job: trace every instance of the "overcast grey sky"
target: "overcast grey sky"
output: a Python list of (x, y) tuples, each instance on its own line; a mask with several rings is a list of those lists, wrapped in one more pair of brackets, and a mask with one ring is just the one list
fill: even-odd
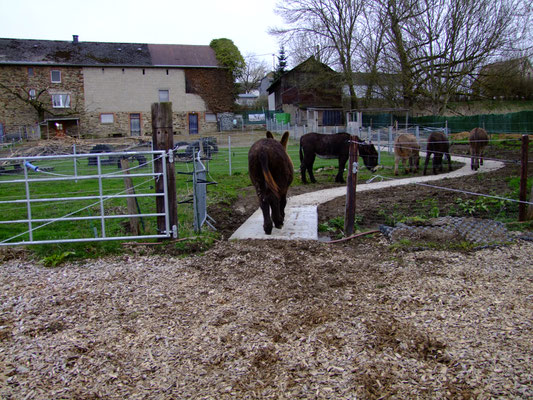
[(282, 26), (282, 20), (272, 12), (277, 0), (143, 0), (0, 0), (0, 37), (5, 38), (62, 40), (72, 40), (72, 35), (79, 35), (79, 41), (129, 42), (134, 43), (178, 44), (209, 45), (211, 40), (217, 38), (232, 39), (243, 55), (250, 53), (258, 55), (271, 67), (273, 62), (272, 54), (278, 54), (279, 47), (277, 39), (267, 34), (268, 27)]

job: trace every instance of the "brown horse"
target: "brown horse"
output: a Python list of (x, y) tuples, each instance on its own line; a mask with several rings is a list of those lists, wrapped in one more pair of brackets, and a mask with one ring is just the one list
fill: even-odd
[[(402, 160), (403, 167), (406, 174), (410, 172), (417, 173), (419, 166), (419, 154), (420, 146), (417, 141), (415, 136), (411, 134), (400, 134), (395, 140), (394, 145), (395, 161), (394, 174), (398, 176), (398, 168), (399, 160)], [(408, 167), (406, 165), (408, 161)]]
[(433, 156), (433, 174), (437, 175), (438, 171), (443, 173), (443, 156), (445, 156), (448, 162), (448, 169), (450, 173), (452, 169), (451, 164), (451, 159), (449, 151), (450, 145), (448, 140), (446, 136), (443, 132), (436, 131), (431, 133), (427, 141), (426, 156), (425, 164), (424, 168), (423, 175), (426, 175), (428, 164), (432, 154)]
[(481, 164), (483, 166), (483, 157), (484, 149), (488, 143), (488, 135), (486, 131), (482, 128), (477, 127), (473, 129), (469, 134), (469, 140), (471, 160), (471, 170), (477, 170)]
[(266, 133), (267, 138), (261, 139), (254, 143), (249, 151), (248, 158), (250, 179), (256, 190), (257, 195), (259, 199), (260, 207), (263, 213), (264, 221), (263, 227), (266, 234), (272, 234), (273, 222), (276, 228), (281, 229), (284, 221), (287, 191), (293, 179), (293, 165), (291, 160), (287, 153), (286, 149), (289, 137), (289, 132), (284, 133), (280, 142), (275, 140), (271, 132)]
[(323, 158), (338, 158), (339, 162), (339, 169), (334, 182), (344, 183), (343, 175), (344, 169), (349, 156), (349, 146), (350, 140), (355, 140), (358, 144), (358, 153), (362, 157), (366, 167), (370, 170), (374, 172), (378, 164), (378, 154), (373, 144), (362, 141), (358, 136), (353, 136), (347, 133), (328, 134), (310, 133), (303, 135), (300, 139), (300, 147), (301, 175), (303, 184), (307, 183), (306, 176), (306, 170), (312, 183), (316, 182), (313, 172), (313, 164), (316, 156)]

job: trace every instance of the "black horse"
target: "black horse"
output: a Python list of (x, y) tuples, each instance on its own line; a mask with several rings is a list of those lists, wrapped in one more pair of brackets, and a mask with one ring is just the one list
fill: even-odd
[(375, 171), (378, 164), (378, 154), (373, 144), (363, 141), (357, 136), (348, 134), (348, 133), (329, 134), (310, 133), (303, 135), (300, 139), (300, 154), (302, 182), (307, 183), (305, 171), (307, 171), (311, 182), (316, 183), (313, 173), (313, 164), (316, 156), (323, 158), (338, 158), (339, 162), (339, 170), (334, 182), (344, 183), (343, 174), (346, 163), (349, 157), (349, 144), (350, 140), (355, 140), (358, 144), (358, 151), (362, 158), (366, 167), (371, 171)]

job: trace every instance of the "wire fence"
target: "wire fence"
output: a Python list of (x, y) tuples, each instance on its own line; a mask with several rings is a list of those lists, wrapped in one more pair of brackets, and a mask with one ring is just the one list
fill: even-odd
[[(497, 184), (485, 185), (476, 185), (475, 179), (481, 180), (483, 176), (478, 174), (478, 178), (471, 178), (469, 183), (462, 188), (460, 182), (455, 182), (456, 187), (448, 187), (437, 185), (419, 185), (420, 196), (410, 199), (408, 205), (404, 204), (401, 196), (394, 196), (385, 204), (379, 200), (372, 203), (372, 212), (366, 213), (365, 219), (367, 223), (399, 223), (414, 213), (426, 217), (461, 216), (508, 219), (516, 219), (518, 203), (516, 187), (512, 187), (502, 177)], [(250, 146), (265, 133), (233, 134), (217, 141), (217, 150), (206, 159), (207, 174), (208, 180), (223, 184), (225, 177), (235, 175), (247, 175), (248, 171), (247, 155)], [(32, 170), (31, 165), (17, 167), (12, 165), (9, 170), (0, 165), (0, 180), (10, 178), (26, 170), (30, 174), (38, 174), (57, 179), (61, 178), (61, 171), (70, 170), (75, 179), (83, 180), (83, 171), (87, 166), (79, 164), (82, 157), (72, 159), (56, 157), (53, 164), (40, 165), (40, 171)], [(365, 178), (373, 181), (398, 179), (392, 176), (393, 148), (394, 137), (406, 130), (366, 130), (360, 133), (362, 138), (373, 141), (380, 154), (384, 167), (379, 175), (369, 175)], [(49, 203), (41, 202), (47, 195), (36, 190), (32, 195), (32, 213), (48, 212), (55, 204), (62, 206), (64, 202), (63, 198), (70, 196), (81, 197), (94, 195), (94, 190), (80, 186), (69, 189), (63, 189), (63, 195)], [(3, 216), (27, 212), (27, 203), (14, 201), (21, 198), (19, 193), (1, 190), (0, 212)], [(497, 146), (501, 141), (512, 145), (512, 156), (497, 156), (484, 159), (501, 162), (506, 165), (518, 166), (520, 162), (519, 137), (509, 137), (502, 139), (491, 139), (491, 145)], [(178, 193), (178, 202), (185, 203), (192, 198), (193, 187), (192, 180), (186, 176), (194, 171), (189, 162), (176, 163), (177, 171), (185, 172), (183, 179), (178, 178), (182, 185)], [(296, 176), (298, 176), (299, 162), (298, 139), (292, 138), (288, 151), (294, 163)], [(422, 127), (409, 131), (418, 138), (423, 152), (430, 132)], [(153, 179), (142, 182), (136, 182), (135, 190), (139, 193), (153, 194)], [(451, 145), (451, 157), (468, 157), (466, 146), (459, 149)], [(108, 162), (106, 175), (120, 177), (121, 171), (116, 168), (116, 162)], [(101, 187), (101, 196), (111, 198), (119, 192), (116, 188)], [(98, 205), (92, 204), (86, 216), (93, 221)], [(333, 170), (337, 168), (337, 160), (326, 160), (327, 168)], [(102, 155), (100, 160), (113, 159), (108, 155)], [(125, 214), (119, 205), (114, 205), (121, 214)], [(86, 153), (84, 162), (88, 163), (90, 155)], [(132, 166), (132, 173), (141, 166)], [(391, 176), (381, 175), (388, 170)], [(533, 164), (533, 157), (530, 157), (528, 164)], [(364, 206), (360, 213), (365, 214)], [(467, 143), (463, 140), (458, 143)]]

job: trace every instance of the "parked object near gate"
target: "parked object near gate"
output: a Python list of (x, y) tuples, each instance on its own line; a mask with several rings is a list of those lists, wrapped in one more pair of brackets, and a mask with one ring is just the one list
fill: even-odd
[(419, 156), (420, 146), (417, 141), (415, 136), (411, 134), (400, 134), (395, 140), (394, 145), (395, 161), (394, 174), (398, 176), (398, 165), (400, 160), (402, 160), (403, 167), (406, 174), (411, 172), (415, 173), (418, 172), (419, 164)]
[(185, 159), (192, 160), (200, 149), (202, 146), (203, 152), (202, 159), (211, 159), (214, 154), (218, 153), (218, 147), (217, 143), (216, 138), (212, 137), (205, 137), (198, 140), (192, 142), (180, 141), (174, 145), (174, 151), (177, 157), (181, 159)]
[(486, 131), (482, 128), (477, 127), (472, 130), (469, 135), (469, 140), (471, 160), (471, 170), (477, 170), (481, 164), (483, 166), (483, 158), (484, 150), (488, 143), (488, 135)]
[(433, 156), (433, 174), (437, 174), (439, 172), (443, 172), (443, 156), (446, 156), (448, 163), (448, 169), (450, 173), (452, 170), (451, 163), (451, 159), (449, 151), (450, 145), (448, 140), (446, 136), (443, 132), (437, 131), (431, 133), (429, 137), (427, 142), (426, 157), (423, 174), (426, 175), (427, 169), (428, 164), (432, 154)]
[(350, 140), (355, 140), (358, 144), (358, 151), (362, 158), (366, 167), (373, 172), (377, 169), (378, 161), (378, 154), (373, 144), (363, 141), (357, 136), (343, 132), (334, 134), (307, 133), (300, 138), (300, 148), (299, 152), (301, 164), (301, 175), (303, 183), (307, 183), (306, 176), (306, 170), (312, 183), (316, 182), (313, 172), (313, 166), (316, 156), (323, 158), (338, 158), (339, 162), (339, 169), (334, 182), (344, 183), (343, 174), (346, 163), (349, 157), (349, 146)]
[(252, 145), (248, 153), (249, 173), (251, 181), (255, 188), (263, 214), (264, 220), (263, 227), (266, 234), (272, 234), (273, 224), (276, 228), (281, 229), (284, 221), (287, 191), (293, 179), (293, 165), (291, 160), (287, 153), (286, 149), (289, 137), (289, 132), (284, 133), (280, 142), (276, 141), (270, 131), (267, 131), (266, 138), (261, 139)]

